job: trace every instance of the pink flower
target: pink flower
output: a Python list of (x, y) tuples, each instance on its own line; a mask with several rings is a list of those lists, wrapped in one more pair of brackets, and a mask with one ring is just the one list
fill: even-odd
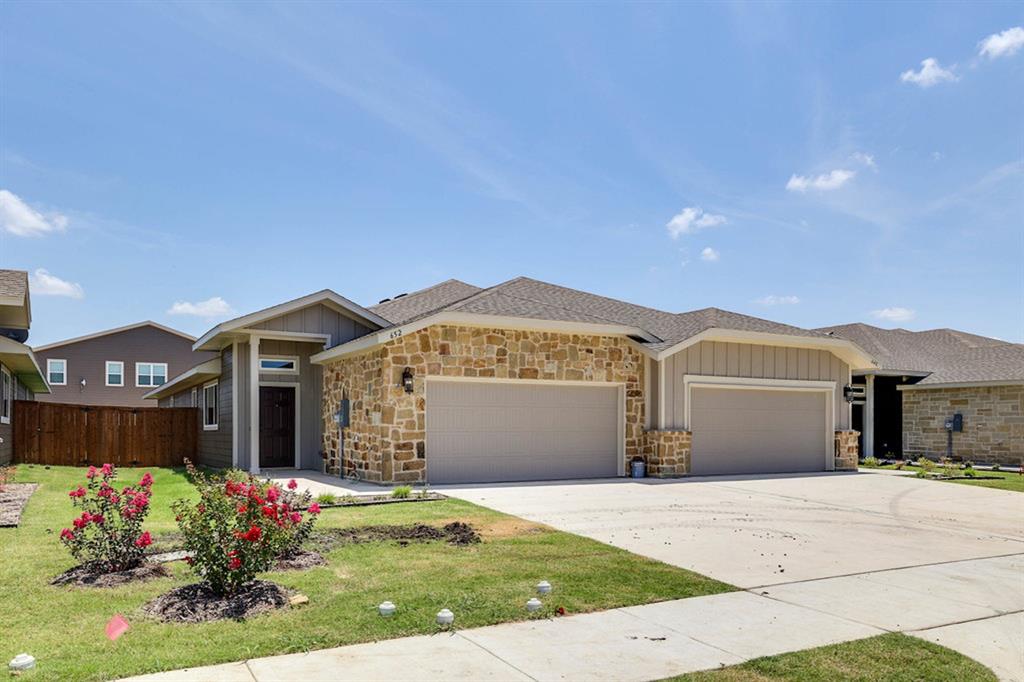
[(279, 499), (279, 494), (278, 489), (274, 486), (270, 486), (266, 493), (266, 497), (267, 501), (271, 502), (275, 502)]
[(237, 552), (233, 551), (228, 553), (229, 562), (228, 560), (228, 569), (233, 571), (240, 568), (242, 564), (241, 560), (237, 557)]
[(84, 518), (80, 517), (73, 520), (73, 524), (76, 529), (81, 529), (85, 527), (89, 521)]
[(132, 518), (137, 513), (138, 509), (132, 506), (127, 506), (123, 511), (123, 515), (128, 518)]
[(143, 487), (147, 487), (151, 486), (153, 482), (153, 476), (148, 472), (144, 474), (139, 483), (139, 486)]
[(263, 506), (262, 511), (263, 515), (270, 518), (277, 518), (278, 513), (276, 508), (272, 506)]
[(78, 488), (69, 492), (69, 496), (73, 498), (77, 498), (84, 497), (86, 493), (85, 487), (79, 486)]
[(288, 483), (287, 486), (289, 490), (293, 490), (297, 488), (297, 483), (295, 479), (291, 479)]
[(116, 504), (120, 501), (120, 497), (115, 493), (111, 494), (109, 499), (112, 504)]
[(112, 475), (113, 471), (113, 465), (109, 463), (104, 463), (101, 468), (101, 471), (104, 476), (108, 476)]
[(320, 513), (321, 509), (318, 503), (314, 502), (315, 503), (310, 504), (308, 508), (309, 513), (316, 515)]
[(258, 526), (252, 525), (249, 530), (243, 533), (239, 531), (235, 531), (235, 536), (239, 539), (243, 539), (249, 542), (257, 542), (261, 536), (262, 530)]
[(97, 474), (97, 470), (95, 466), (90, 466), (87, 471), (86, 476), (89, 479), (94, 479)]
[(142, 548), (146, 547), (152, 544), (152, 540), (151, 535), (149, 531), (144, 531), (138, 538), (135, 542), (135, 546)]
[(292, 512), (289, 517), (293, 524), (297, 524), (301, 522), (302, 518), (301, 514), (297, 512)]
[(94, 524), (99, 525), (103, 525), (105, 520), (103, 514), (96, 514), (91, 516), (91, 520)]
[(70, 541), (75, 538), (74, 532), (70, 529), (64, 528), (60, 535), (61, 539)]
[(148, 498), (145, 493), (140, 492), (134, 496), (132, 500), (132, 504), (136, 507), (140, 509), (145, 508), (148, 504)]

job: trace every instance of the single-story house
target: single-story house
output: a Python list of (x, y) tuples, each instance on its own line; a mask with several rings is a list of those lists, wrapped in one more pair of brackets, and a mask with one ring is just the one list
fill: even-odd
[(31, 325), (31, 308), (28, 275), (26, 271), (0, 269), (0, 466), (8, 464), (13, 460), (14, 400), (32, 400), (50, 390), (45, 377), (31, 348), (26, 343)]
[(156, 402), (142, 396), (199, 361), (214, 357), (214, 353), (195, 352), (192, 348), (195, 338), (183, 332), (151, 321), (136, 323), (35, 347), (34, 352), (46, 371), (51, 392), (38, 398), (40, 402), (52, 402), (99, 406), (156, 407)]
[(857, 452), (847, 388), (854, 372), (878, 367), (856, 342), (830, 334), (712, 308), (673, 314), (524, 277), (484, 289), (452, 280), (364, 308), (328, 289), (217, 325), (194, 343), (193, 349), (218, 353), (146, 394), (163, 405), (195, 404), (202, 410), (201, 462), (257, 470), (275, 467), (308, 468), (380, 482), (474, 482), (615, 476), (627, 474), (630, 460), (644, 458), (650, 474), (657, 476), (827, 471), (856, 468)]
[[(819, 329), (854, 342), (876, 359), (878, 367), (854, 369), (853, 382), (864, 386), (864, 399), (853, 404), (853, 428), (861, 432), (861, 451), (864, 456), (912, 459), (923, 456), (935, 459), (951, 454), (953, 458), (983, 463), (1024, 465), (1024, 346), (947, 328), (916, 332), (900, 329), (884, 329), (859, 323)], [(960, 414), (960, 431), (947, 429), (945, 424)]]

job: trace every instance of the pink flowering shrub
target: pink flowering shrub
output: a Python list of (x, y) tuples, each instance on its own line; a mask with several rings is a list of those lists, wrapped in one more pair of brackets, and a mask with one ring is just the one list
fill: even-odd
[(145, 548), (153, 542), (150, 533), (140, 531), (149, 510), (153, 479), (150, 473), (145, 473), (137, 484), (117, 489), (113, 484), (117, 474), (112, 464), (104, 464), (100, 469), (90, 466), (86, 474), (87, 482), (68, 493), (74, 507), (82, 513), (72, 521), (72, 527), (62, 529), (60, 539), (74, 557), (84, 564), (91, 564), (105, 572), (123, 571), (135, 567), (142, 563)]
[(301, 512), (304, 497), (291, 490), (285, 491), (276, 484), (241, 472), (230, 472), (225, 476), (208, 476), (187, 462), (188, 475), (199, 493), (199, 501), (179, 500), (172, 505), (184, 540), (184, 547), (192, 554), (188, 562), (199, 577), (205, 580), (217, 594), (233, 593), (254, 580), (257, 574), (269, 570), (278, 557), (296, 550), (311, 531), (320, 508), (310, 506), (306, 515)]

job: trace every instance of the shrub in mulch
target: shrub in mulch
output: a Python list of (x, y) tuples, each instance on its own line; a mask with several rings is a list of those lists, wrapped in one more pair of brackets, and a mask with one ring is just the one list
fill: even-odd
[(38, 487), (38, 484), (32, 483), (21, 484), (17, 483), (7, 483), (0, 490), (0, 527), (16, 527), (20, 522), (22, 512), (30, 497)]
[(241, 586), (232, 593), (219, 594), (207, 583), (198, 583), (182, 586), (153, 599), (142, 607), (142, 613), (165, 622), (197, 623), (225, 619), (241, 620), (262, 613), (284, 607), (289, 604), (290, 592), (284, 588), (268, 581), (257, 580)]
[(322, 530), (314, 535), (311, 541), (320, 551), (328, 551), (339, 546), (373, 542), (396, 541), (403, 546), (413, 542), (445, 541), (453, 545), (468, 545), (481, 542), (480, 535), (469, 525), (462, 522), (452, 522), (441, 528), (424, 524), (400, 525), (376, 525), (346, 528), (335, 528)]
[(157, 578), (168, 577), (172, 574), (162, 564), (147, 562), (126, 570), (111, 572), (102, 564), (96, 562), (77, 566), (59, 575), (51, 581), (51, 585), (59, 586), (94, 587), (105, 588), (116, 587), (135, 582), (141, 582)]

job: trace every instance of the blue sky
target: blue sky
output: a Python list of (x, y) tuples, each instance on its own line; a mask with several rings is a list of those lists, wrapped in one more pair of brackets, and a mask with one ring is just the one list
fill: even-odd
[(0, 265), (33, 271), (34, 344), (150, 318), (198, 334), (222, 319), (327, 287), (364, 304), (453, 277), (484, 286), (523, 274), (675, 312), (715, 306), (808, 327), (857, 321), (919, 329), (947, 326), (1024, 342), (1024, 10), (1019, 3), (715, 4), (118, 4), (6, 2), (0, 10)]

